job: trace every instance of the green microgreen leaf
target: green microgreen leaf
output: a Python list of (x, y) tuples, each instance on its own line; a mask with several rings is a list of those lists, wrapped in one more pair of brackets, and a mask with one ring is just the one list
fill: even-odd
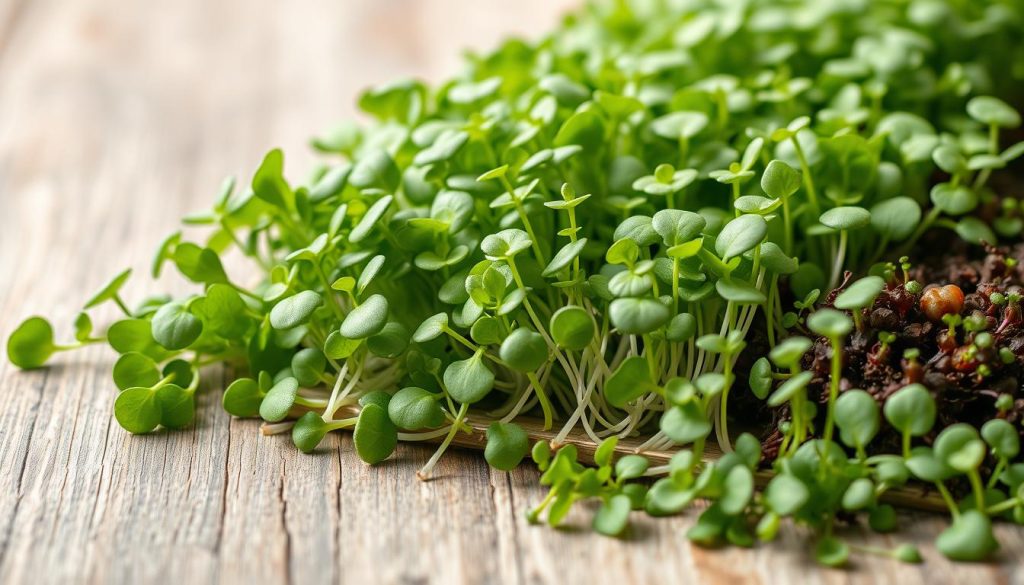
[(150, 388), (139, 387), (126, 389), (117, 396), (114, 405), (114, 415), (121, 427), (134, 434), (144, 434), (155, 430), (161, 420), (161, 409), (156, 396), (156, 392)]
[(275, 329), (282, 330), (292, 329), (308, 322), (314, 313), (323, 303), (323, 297), (315, 291), (305, 290), (279, 301), (270, 312), (270, 323)]
[(877, 276), (868, 276), (854, 282), (844, 290), (835, 298), (834, 305), (837, 308), (847, 310), (863, 309), (871, 306), (875, 299), (881, 292), (885, 285), (884, 280)]
[(593, 317), (585, 309), (575, 306), (567, 306), (561, 308), (552, 315), (549, 327), (552, 338), (559, 347), (572, 350), (581, 350), (589, 345), (595, 336), (595, 325)]
[(314, 451), (326, 435), (329, 429), (323, 419), (316, 412), (308, 412), (301, 416), (296, 422), (292, 428), (292, 439), (294, 444), (304, 453), (310, 453)]
[(945, 529), (935, 541), (936, 548), (947, 558), (958, 561), (984, 561), (1000, 547), (994, 537), (991, 522), (982, 512), (975, 510), (967, 510), (954, 519), (951, 526)]
[(510, 471), (516, 468), (530, 450), (528, 434), (519, 426), (513, 423), (494, 422), (486, 430), (487, 441), (484, 453), (487, 463), (493, 468), (504, 471)]
[(153, 317), (152, 322), (152, 338), (163, 347), (169, 350), (178, 350), (187, 348), (198, 339), (203, 329), (203, 324), (201, 320), (191, 313), (185, 305), (178, 303), (168, 303), (159, 309)]
[(292, 377), (286, 377), (273, 385), (265, 395), (259, 407), (259, 415), (268, 422), (279, 422), (287, 417), (296, 400), (298, 388), (298, 381)]
[(645, 334), (656, 330), (666, 323), (671, 317), (671, 311), (668, 306), (657, 300), (646, 298), (623, 298), (614, 300), (610, 305), (609, 312), (612, 324), (622, 333), (631, 334)]
[(727, 223), (715, 240), (715, 251), (725, 262), (731, 258), (739, 256), (759, 245), (767, 233), (767, 223), (760, 215), (743, 215)]
[(1021, 117), (1019, 113), (1005, 102), (995, 97), (989, 96), (979, 96), (971, 99), (967, 104), (967, 113), (976, 120), (984, 124), (1005, 128), (1015, 128), (1021, 125)]
[(900, 432), (914, 436), (922, 436), (932, 429), (936, 416), (936, 407), (935, 402), (931, 395), (923, 385), (914, 383), (906, 386), (897, 391), (887, 398), (884, 404), (883, 410), (886, 420)]
[(461, 403), (470, 404), (480, 401), (493, 387), (495, 378), (494, 374), (483, 361), (482, 352), (479, 351), (469, 358), (453, 362), (444, 370), (443, 379), (448, 391), (452, 398)]
[(646, 360), (637, 356), (626, 358), (611, 375), (605, 385), (605, 396), (609, 403), (617, 408), (621, 408), (631, 401), (648, 392), (651, 384), (650, 373)]
[(818, 311), (809, 316), (807, 320), (808, 327), (814, 332), (829, 338), (840, 338), (845, 336), (852, 330), (853, 324), (849, 317), (838, 311), (826, 308)]
[(844, 391), (837, 400), (835, 406), (835, 420), (840, 432), (843, 442), (849, 446), (861, 449), (865, 448), (879, 431), (880, 423), (879, 405), (868, 393), (858, 389)]
[(627, 494), (617, 494), (610, 497), (601, 507), (595, 515), (593, 525), (596, 531), (604, 535), (613, 537), (621, 535), (627, 526), (629, 514), (632, 508), (631, 501)]
[(527, 372), (536, 371), (548, 358), (548, 347), (544, 339), (539, 333), (521, 327), (516, 329), (502, 342), (499, 356), (508, 366), (518, 371)]
[(340, 325), (340, 334), (349, 339), (363, 339), (379, 333), (383, 330), (387, 322), (389, 307), (387, 298), (379, 294), (374, 294), (357, 307), (351, 310)]
[(54, 335), (52, 327), (48, 321), (41, 317), (31, 317), (20, 324), (8, 339), (7, 350), (8, 359), (16, 366), (23, 369), (33, 369), (43, 366), (57, 349), (54, 340)]
[(353, 433), (353, 439), (357, 453), (364, 462), (373, 465), (387, 459), (394, 451), (397, 445), (398, 437), (398, 432), (396, 427), (389, 417), (386, 409), (378, 404), (371, 403), (364, 406), (360, 412)]
[(94, 307), (107, 301), (116, 298), (120, 290), (130, 277), (132, 273), (132, 269), (127, 269), (113, 278), (112, 280), (96, 293), (85, 303), (84, 308), (87, 309)]
[(222, 399), (222, 406), (230, 415), (246, 418), (258, 416), (260, 407), (264, 394), (255, 380), (248, 378), (239, 378), (233, 382), (225, 389)]
[(113, 366), (113, 378), (116, 386), (122, 390), (134, 387), (152, 387), (161, 379), (161, 373), (155, 361), (146, 355), (135, 352), (129, 352), (120, 356)]
[(399, 428), (413, 430), (428, 428), (436, 428), (442, 425), (444, 421), (444, 413), (438, 401), (439, 396), (424, 389), (416, 387), (407, 387), (400, 390), (390, 399), (387, 410), (390, 418)]

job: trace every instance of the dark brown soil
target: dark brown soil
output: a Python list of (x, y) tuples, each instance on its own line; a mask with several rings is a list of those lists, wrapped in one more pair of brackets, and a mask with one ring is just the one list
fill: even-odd
[[(944, 248), (923, 246), (922, 249), (943, 250), (910, 270), (909, 277), (925, 286), (917, 295), (907, 291), (901, 275), (888, 283), (871, 308), (862, 312), (862, 327), (848, 336), (843, 353), (843, 373), (840, 390), (859, 388), (871, 393), (881, 404), (892, 393), (910, 383), (921, 383), (931, 390), (937, 402), (939, 420), (935, 427), (937, 431), (954, 422), (966, 422), (979, 427), (991, 418), (1001, 417), (1018, 424), (1024, 417), (1024, 322), (1021, 303), (1004, 302), (998, 305), (991, 301), (992, 294), (1021, 294), (1024, 281), (1024, 243), (1008, 248), (969, 249), (966, 245), (950, 249), (947, 240)], [(951, 335), (945, 322), (930, 320), (921, 308), (921, 297), (928, 289), (949, 284), (957, 285), (965, 293), (960, 318), (983, 318), (994, 343), (987, 349), (972, 346), (976, 334), (959, 325)], [(830, 366), (832, 351), (827, 339), (819, 338), (804, 357), (803, 368), (814, 373), (808, 395), (822, 404), (827, 403)], [(890, 431), (884, 431), (873, 445), (875, 450), (885, 452), (897, 447), (899, 439)], [(770, 459), (781, 438), (771, 423), (772, 432), (764, 438), (766, 454)], [(996, 407), (996, 399), (1003, 393), (1013, 399), (1013, 407), (1001, 413)], [(823, 306), (831, 306), (836, 295), (853, 279), (847, 281), (824, 299)], [(895, 341), (887, 345), (879, 341), (879, 332), (895, 333)], [(904, 359), (904, 351), (916, 347), (920, 356), (911, 360)], [(998, 352), (1006, 347), (1014, 357), (1008, 364)], [(784, 409), (773, 413), (774, 423), (789, 416)]]

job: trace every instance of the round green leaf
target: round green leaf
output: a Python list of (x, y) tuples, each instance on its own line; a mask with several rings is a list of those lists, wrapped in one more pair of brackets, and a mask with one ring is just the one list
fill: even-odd
[(730, 515), (740, 514), (750, 502), (754, 493), (754, 475), (748, 467), (741, 465), (737, 465), (732, 468), (726, 476), (724, 486), (724, 492), (719, 502), (723, 512)]
[(391, 394), (383, 390), (375, 390), (362, 395), (358, 400), (358, 404), (361, 406), (365, 406), (369, 404), (375, 404), (387, 410), (391, 399)]
[(520, 229), (510, 228), (501, 231), (497, 233), (486, 236), (481, 243), (481, 249), (487, 258), (492, 260), (496, 260), (513, 257), (519, 253), (530, 248), (532, 244), (532, 242), (526, 232)]
[(660, 137), (672, 140), (688, 139), (696, 135), (707, 126), (709, 119), (705, 113), (697, 111), (677, 111), (662, 116), (652, 121), (650, 125), (651, 131)]
[(875, 487), (873, 482), (868, 478), (858, 478), (849, 485), (843, 495), (842, 502), (843, 509), (853, 511), (861, 510), (873, 505), (875, 500)]
[(500, 358), (513, 369), (524, 372), (534, 372), (548, 360), (548, 347), (543, 337), (538, 333), (520, 326), (510, 333), (503, 342), (500, 349)]
[(615, 464), (615, 476), (617, 480), (622, 481), (639, 478), (646, 472), (649, 466), (649, 460), (641, 455), (629, 454), (621, 457)]
[(195, 414), (195, 403), (192, 393), (174, 384), (168, 384), (161, 387), (156, 391), (155, 398), (160, 410), (160, 424), (169, 429), (181, 429), (191, 424)]
[(137, 352), (128, 352), (119, 357), (113, 368), (113, 377), (115, 384), (121, 391), (134, 387), (153, 387), (161, 378), (160, 372), (156, 363), (149, 357)]
[(76, 317), (74, 322), (75, 334), (75, 339), (80, 342), (85, 342), (90, 338), (93, 328), (93, 324), (91, 319), (88, 314), (84, 312), (80, 312)]
[(770, 272), (779, 275), (787, 275), (795, 273), (799, 267), (798, 259), (787, 256), (777, 244), (767, 241), (762, 243), (760, 247), (761, 253), (761, 262), (763, 267)]
[(954, 470), (964, 473), (975, 470), (980, 466), (984, 459), (986, 451), (984, 442), (980, 439), (977, 430), (965, 423), (957, 423), (943, 429), (936, 438), (934, 445), (934, 452), (937, 457)]
[(672, 407), (665, 411), (660, 420), (659, 427), (664, 434), (678, 444), (688, 444), (707, 437), (712, 430), (712, 426), (703, 409), (695, 401), (690, 401)]
[(305, 290), (279, 301), (270, 312), (270, 323), (275, 329), (282, 330), (291, 329), (308, 322), (314, 313), (322, 304), (323, 300), (320, 294), (311, 290)]
[(812, 346), (812, 341), (804, 337), (797, 336), (785, 339), (771, 350), (769, 356), (772, 362), (777, 366), (781, 368), (791, 368), (799, 365), (799, 363), (803, 356)]
[(809, 499), (810, 493), (806, 485), (796, 477), (785, 472), (774, 477), (768, 484), (764, 493), (764, 498), (771, 510), (781, 516), (788, 516), (797, 512)]
[(378, 356), (390, 359), (396, 358), (403, 353), (408, 346), (410, 337), (407, 328), (397, 321), (392, 321), (387, 323), (381, 331), (367, 339), (367, 347), (371, 353)]
[(305, 453), (310, 453), (315, 450), (318, 445), (322, 441), (329, 429), (321, 416), (313, 412), (307, 412), (297, 420), (292, 428), (292, 439), (295, 446)]
[(979, 96), (971, 99), (967, 104), (967, 112), (974, 119), (984, 124), (1005, 128), (1015, 128), (1021, 125), (1021, 116), (1016, 110), (1005, 102), (997, 98), (989, 96)]
[(883, 412), (887, 421), (900, 432), (916, 436), (921, 436), (929, 432), (934, 424), (937, 412), (935, 402), (928, 390), (923, 385), (915, 383), (905, 386), (888, 397), (883, 405)]
[(668, 306), (657, 300), (648, 298), (623, 298), (612, 301), (609, 308), (609, 313), (612, 324), (622, 333), (639, 335), (649, 333), (659, 328), (667, 322), (671, 316), (671, 311)]
[(715, 251), (726, 262), (731, 258), (739, 256), (759, 245), (767, 233), (767, 222), (759, 215), (753, 215), (747, 214), (734, 219), (725, 225), (719, 233), (715, 242)]
[(304, 348), (296, 353), (292, 358), (291, 363), (291, 367), (292, 373), (300, 386), (309, 388), (316, 386), (321, 383), (321, 377), (325, 370), (327, 363), (325, 355), (318, 348)]
[(357, 453), (362, 460), (371, 465), (381, 462), (388, 458), (396, 448), (398, 439), (398, 433), (397, 429), (390, 419), (386, 410), (377, 404), (368, 404), (361, 409), (353, 434), (353, 439)]
[(977, 194), (969, 188), (962, 186), (955, 186), (949, 183), (938, 183), (930, 190), (930, 197), (933, 204), (944, 212), (951, 215), (962, 215), (972, 210), (977, 206), (978, 200)]
[(438, 401), (438, 395), (417, 387), (407, 387), (398, 391), (390, 400), (387, 408), (389, 417), (396, 426), (403, 429), (414, 430), (440, 427), (445, 421), (444, 413)]
[(686, 243), (696, 238), (706, 226), (705, 218), (699, 214), (687, 211), (674, 209), (664, 209), (655, 213), (652, 219), (652, 227), (661, 237), (666, 247), (671, 247)]
[(468, 359), (453, 362), (444, 370), (443, 379), (449, 394), (457, 401), (464, 404), (471, 404), (483, 399), (493, 387), (494, 381), (494, 373), (483, 363), (482, 352), (478, 351)]
[(500, 343), (502, 339), (501, 322), (496, 318), (485, 315), (476, 320), (470, 329), (470, 337), (477, 343), (481, 345), (488, 345)]
[(987, 444), (989, 445), (996, 456), (1010, 460), (1014, 459), (1020, 453), (1020, 438), (1016, 429), (1012, 424), (1003, 419), (991, 419), (982, 426), (981, 434)]
[(865, 391), (853, 388), (842, 393), (836, 401), (835, 406), (835, 422), (840, 431), (842, 441), (850, 447), (866, 447), (879, 431), (880, 421), (879, 406), (873, 397)]
[(487, 441), (484, 452), (485, 458), (489, 465), (497, 470), (508, 471), (515, 469), (530, 450), (528, 434), (519, 426), (513, 423), (503, 423), (495, 421), (486, 430)]
[(871, 221), (871, 215), (869, 211), (863, 208), (854, 206), (841, 206), (825, 211), (819, 218), (820, 223), (830, 228), (837, 230), (847, 230), (860, 228), (869, 225)]
[(694, 337), (697, 331), (697, 325), (696, 318), (692, 315), (688, 313), (680, 313), (672, 317), (667, 327), (665, 335), (667, 340), (678, 343), (687, 341)]
[(250, 319), (247, 313), (247, 306), (237, 291), (228, 285), (218, 283), (211, 285), (208, 289), (205, 297), (197, 301), (193, 306), (207, 327), (215, 334), (226, 339), (233, 340), (241, 339), (249, 329)]
[(825, 308), (819, 310), (812, 314), (807, 318), (807, 324), (810, 329), (820, 335), (834, 339), (843, 337), (852, 331), (853, 324), (850, 318), (845, 314), (833, 309)]
[(341, 334), (339, 331), (333, 331), (328, 336), (324, 345), (324, 352), (325, 356), (335, 360), (345, 359), (352, 355), (355, 351), (362, 343), (362, 339), (350, 339)]
[(847, 310), (857, 310), (867, 308), (871, 306), (875, 299), (881, 292), (885, 286), (885, 282), (881, 277), (875, 276), (867, 276), (856, 281), (843, 291), (835, 298), (834, 305), (837, 308)]
[(188, 388), (193, 382), (194, 376), (198, 375), (198, 371), (189, 361), (181, 359), (175, 359), (165, 364), (162, 370), (161, 375), (165, 378), (169, 378), (170, 382), (183, 388)]
[(256, 381), (249, 378), (240, 378), (231, 383), (225, 391), (222, 397), (222, 405), (225, 411), (234, 416), (241, 417), (254, 417), (258, 415), (263, 396)]
[(156, 393), (149, 388), (130, 388), (120, 393), (115, 400), (114, 409), (115, 418), (122, 428), (134, 434), (143, 434), (153, 431), (160, 423), (162, 413), (156, 398)]
[(413, 340), (418, 343), (424, 343), (436, 338), (443, 334), (448, 324), (449, 320), (447, 313), (442, 312), (428, 318), (422, 322), (413, 335)]
[(777, 199), (787, 198), (795, 193), (800, 187), (802, 183), (802, 178), (799, 172), (781, 160), (771, 160), (761, 177), (761, 187), (768, 196)]
[(966, 510), (953, 520), (952, 524), (938, 536), (935, 542), (937, 548), (943, 555), (952, 560), (970, 562), (984, 561), (1000, 547), (994, 537), (991, 520), (978, 510)]
[(957, 222), (955, 230), (958, 236), (965, 241), (977, 245), (998, 243), (998, 239), (992, 229), (981, 219), (974, 217), (964, 217)]
[(387, 323), (388, 313), (388, 301), (383, 295), (375, 294), (368, 298), (361, 304), (350, 311), (340, 326), (340, 334), (350, 339), (362, 339), (380, 333)]
[(572, 350), (581, 350), (591, 343), (594, 337), (596, 328), (593, 318), (587, 310), (577, 306), (564, 306), (553, 314), (549, 325), (552, 338), (559, 347)]
[(630, 497), (623, 493), (612, 496), (602, 504), (594, 518), (593, 527), (597, 532), (606, 536), (619, 536), (625, 529), (628, 523), (629, 512), (632, 508)]
[(173, 260), (177, 268), (185, 277), (194, 282), (203, 284), (226, 283), (228, 279), (220, 259), (216, 252), (209, 248), (202, 248), (194, 244), (185, 242), (177, 245), (174, 249)]
[(773, 383), (771, 365), (767, 358), (761, 357), (753, 365), (749, 374), (749, 384), (752, 391), (756, 397), (763, 400), (771, 390)]
[(31, 317), (20, 324), (11, 335), (8, 340), (7, 353), (9, 360), (16, 366), (23, 369), (33, 369), (43, 366), (49, 358), (56, 350), (53, 337), (53, 329), (49, 322), (41, 317)]
[(155, 341), (168, 350), (180, 350), (188, 347), (199, 338), (203, 328), (203, 322), (195, 316), (183, 305), (179, 303), (168, 303), (159, 309), (153, 317), (152, 322), (152, 336)]
[(618, 408), (622, 408), (628, 403), (651, 390), (650, 370), (646, 360), (639, 356), (632, 356), (625, 359), (606, 381), (604, 391), (608, 403)]
[(871, 225), (878, 234), (887, 239), (894, 242), (901, 242), (911, 235), (920, 222), (922, 214), (920, 206), (915, 200), (908, 197), (900, 196), (885, 200), (873, 206), (870, 211)]
[(263, 399), (259, 407), (259, 415), (268, 422), (278, 422), (284, 420), (293, 406), (297, 397), (298, 383), (294, 377), (286, 377), (274, 384)]
[(821, 539), (816, 546), (815, 555), (817, 561), (824, 565), (832, 567), (838, 567), (844, 565), (847, 561), (849, 557), (849, 549), (848, 545), (838, 538), (829, 536)]

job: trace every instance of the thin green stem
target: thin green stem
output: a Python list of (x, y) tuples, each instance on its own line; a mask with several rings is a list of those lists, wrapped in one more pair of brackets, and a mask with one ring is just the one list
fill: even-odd
[(830, 338), (832, 348), (831, 367), (829, 389), (829, 396), (825, 426), (823, 437), (826, 442), (831, 441), (833, 435), (835, 403), (838, 397), (839, 388), (842, 371), (842, 338)]
[(553, 423), (553, 409), (550, 400), (535, 373), (531, 372), (527, 372), (527, 377), (530, 383), (533, 387), (536, 394), (542, 410), (544, 419), (544, 430), (550, 430)]
[(423, 480), (428, 479), (432, 470), (436, 465), (440, 458), (447, 449), (460, 429), (461, 422), (463, 421), (468, 411), (469, 405), (463, 402), (460, 407), (454, 423), (451, 428), (448, 434), (437, 450), (427, 463), (416, 474), (418, 479)]

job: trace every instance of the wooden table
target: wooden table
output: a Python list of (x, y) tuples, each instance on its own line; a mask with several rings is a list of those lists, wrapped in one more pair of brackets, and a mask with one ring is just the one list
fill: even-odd
[[(47, 370), (23, 373), (0, 359), (0, 583), (207, 583), (459, 583), (862, 582), (939, 583), (1023, 582), (1024, 531), (1004, 525), (998, 530), (1005, 549), (992, 565), (954, 565), (940, 558), (929, 543), (945, 522), (936, 516), (906, 514), (904, 536), (921, 545), (927, 562), (919, 567), (859, 556), (849, 571), (821, 570), (810, 560), (805, 532), (789, 529), (774, 546), (708, 551), (689, 545), (683, 535), (694, 514), (657, 521), (635, 513), (633, 531), (622, 541), (601, 537), (587, 530), (592, 510), (582, 506), (561, 530), (529, 526), (523, 512), (542, 497), (536, 470), (527, 464), (510, 474), (491, 471), (477, 454), (457, 451), (444, 456), (434, 482), (418, 482), (413, 473), (432, 452), (424, 446), (401, 446), (393, 459), (372, 469), (358, 461), (348, 435), (332, 436), (318, 455), (300, 455), (285, 437), (261, 437), (255, 421), (233, 420), (217, 407), (224, 375), (209, 373), (195, 429), (133, 438), (113, 422), (110, 351), (99, 347), (61, 357)], [(297, 176), (311, 165), (307, 136), (353, 114), (354, 95), (365, 85), (413, 75), (435, 80), (456, 70), (461, 47), (490, 48), (503, 33), (532, 34), (551, 27), (568, 1), (481, 2), (470, 0), (220, 0), (214, 1), (0, 0), (0, 339), (31, 312), (53, 316), (60, 336), (70, 336), (70, 322), (88, 292), (126, 265), (145, 273), (151, 251), (184, 213), (206, 207), (226, 172), (248, 177), (267, 148), (285, 146), (289, 171)], [(157, 285), (140, 276), (128, 287), (132, 301), (159, 290), (185, 291), (183, 283), (168, 276)], [(888, 546), (897, 540), (852, 531), (852, 541)], [(95, 320), (107, 323), (115, 314), (100, 310)]]

